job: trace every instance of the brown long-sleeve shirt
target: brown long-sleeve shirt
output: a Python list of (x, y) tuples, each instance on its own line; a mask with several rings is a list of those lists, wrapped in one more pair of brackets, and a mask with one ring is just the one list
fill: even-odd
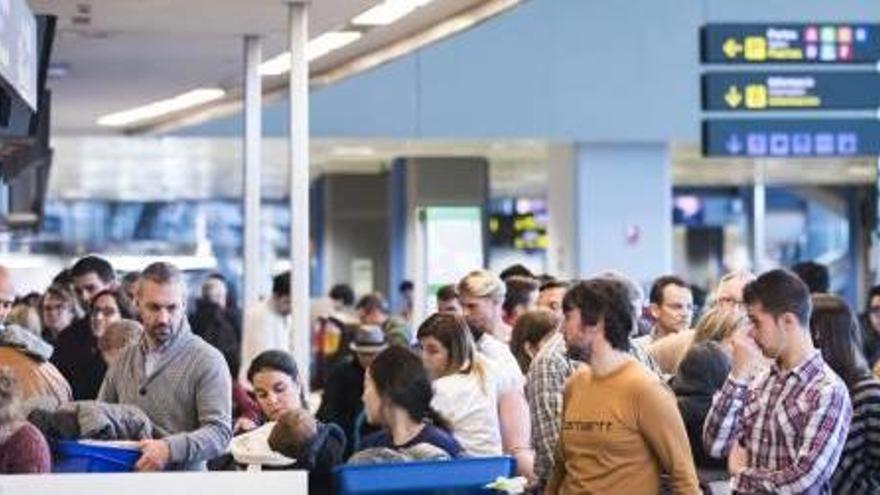
[(698, 494), (700, 490), (686, 431), (673, 394), (661, 381), (632, 360), (607, 376), (597, 377), (585, 366), (567, 381), (564, 393), (562, 428), (554, 471), (546, 490), (547, 494), (584, 494), (588, 493), (641, 494), (655, 494), (660, 491), (660, 473), (667, 473), (675, 494)]

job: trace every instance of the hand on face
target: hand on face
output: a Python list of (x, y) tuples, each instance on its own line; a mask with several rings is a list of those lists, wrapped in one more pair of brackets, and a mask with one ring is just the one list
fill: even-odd
[(742, 380), (750, 380), (759, 373), (764, 366), (765, 360), (761, 350), (752, 338), (746, 335), (736, 335), (731, 340), (733, 348), (733, 362), (732, 373), (735, 378)]

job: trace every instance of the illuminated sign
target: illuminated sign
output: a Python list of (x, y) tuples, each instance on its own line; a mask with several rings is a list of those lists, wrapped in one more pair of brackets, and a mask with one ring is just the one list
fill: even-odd
[(708, 24), (701, 29), (701, 58), (703, 63), (718, 64), (781, 64), (793, 63), (802, 64), (835, 64), (872, 63), (880, 60), (880, 40), (878, 36), (879, 24), (805, 23), (801, 24), (784, 23), (780, 24)]
[(778, 72), (717, 72), (704, 74), (702, 80), (702, 102), (704, 110), (730, 111), (807, 110), (838, 109), (862, 109), (877, 110), (880, 106), (880, 74), (873, 72), (810, 72), (806, 73)]
[(880, 155), (880, 121), (873, 119), (823, 119), (819, 120), (751, 119), (715, 119), (703, 121), (703, 152), (705, 156), (744, 157), (842, 157)]

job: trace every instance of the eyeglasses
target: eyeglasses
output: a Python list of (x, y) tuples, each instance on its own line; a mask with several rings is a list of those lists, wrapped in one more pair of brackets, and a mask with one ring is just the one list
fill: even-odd
[(875, 316), (880, 316), (880, 306), (875, 306), (877, 307), (870, 307), (868, 311), (869, 314)]
[(741, 308), (745, 306), (745, 304), (742, 300), (738, 300), (732, 297), (721, 297), (716, 300), (716, 305), (722, 306), (735, 307)]

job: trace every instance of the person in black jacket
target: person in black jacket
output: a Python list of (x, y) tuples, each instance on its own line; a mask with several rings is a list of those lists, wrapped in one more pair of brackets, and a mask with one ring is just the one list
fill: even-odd
[(318, 419), (339, 425), (345, 433), (348, 442), (345, 454), (347, 459), (358, 448), (362, 437), (380, 429), (367, 423), (364, 413), (364, 405), (362, 400), (365, 371), (378, 354), (388, 346), (384, 332), (377, 326), (363, 326), (356, 330), (350, 348), (354, 354), (347, 357), (330, 372), (326, 384), (321, 405), (316, 415)]
[(677, 398), (679, 409), (685, 424), (695, 463), (702, 481), (712, 481), (703, 478), (707, 471), (718, 471), (721, 476), (726, 475), (726, 460), (711, 458), (705, 450), (702, 441), (702, 434), (704, 422), (712, 403), (713, 396), (723, 385), (731, 369), (731, 359), (721, 345), (713, 341), (706, 341), (692, 346), (679, 365), (677, 373), (671, 380), (671, 386)]
[(212, 276), (207, 279), (202, 286), (202, 297), (196, 300), (195, 309), (189, 319), (191, 327), (194, 333), (216, 348), (221, 352), (229, 367), (233, 377), (237, 377), (241, 361), (241, 353), (240, 332), (235, 329), (238, 324), (226, 309), (227, 299), (227, 291), (225, 283), (221, 279)]

